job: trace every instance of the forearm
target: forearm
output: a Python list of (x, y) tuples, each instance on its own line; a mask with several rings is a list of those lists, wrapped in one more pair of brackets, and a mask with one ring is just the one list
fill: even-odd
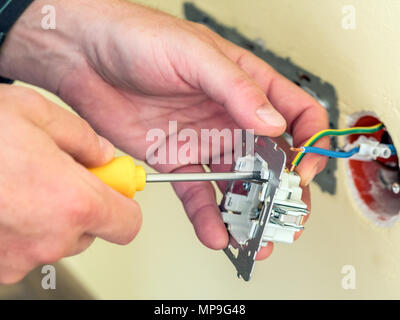
[[(84, 57), (82, 53), (82, 43), (88, 28), (96, 28), (93, 24), (96, 12), (95, 1), (89, 0), (35, 0), (17, 21), (9, 33), (0, 51), (0, 76), (20, 80), (40, 86), (54, 92), (58, 91), (59, 86), (66, 74), (79, 65)], [(49, 13), (42, 13), (42, 9), (49, 5), (54, 6), (56, 18), (55, 29), (45, 29), (41, 24)]]
[[(129, 41), (143, 41), (150, 42), (160, 35), (159, 25), (169, 26), (176, 24), (176, 20), (171, 20), (171, 16), (149, 8), (123, 0), (35, 0), (18, 20), (9, 33), (5, 42), (0, 50), (0, 76), (23, 81), (39, 86), (58, 94), (63, 83), (72, 72), (88, 65), (100, 75), (111, 83), (115, 82), (115, 74), (124, 73), (126, 68), (132, 67), (123, 65), (121, 54), (115, 51), (121, 51), (121, 39), (126, 37), (127, 30), (129, 30)], [(56, 28), (47, 30), (42, 26), (42, 22), (46, 17), (47, 13), (42, 13), (42, 9), (49, 5), (55, 7), (56, 17)], [(144, 45), (139, 43), (133, 47), (137, 49)], [(129, 53), (125, 51), (124, 56), (131, 57)], [(117, 60), (122, 66), (116, 65)]]

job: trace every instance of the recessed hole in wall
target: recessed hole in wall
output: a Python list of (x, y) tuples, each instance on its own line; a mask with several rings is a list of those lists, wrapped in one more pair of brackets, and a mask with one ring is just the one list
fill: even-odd
[[(398, 156), (392, 156), (388, 159), (378, 158), (374, 161), (360, 161), (349, 159), (346, 163), (347, 170), (351, 191), (365, 216), (377, 225), (389, 227), (399, 218), (400, 210), (400, 193), (395, 191), (395, 184), (400, 182), (400, 174)], [(374, 113), (360, 113), (353, 116), (350, 122), (350, 126), (371, 126), (381, 122)], [(366, 136), (374, 138), (380, 142), (386, 144), (393, 144), (389, 130), (386, 128), (377, 132)], [(347, 137), (346, 143), (353, 143), (360, 135), (352, 135)]]

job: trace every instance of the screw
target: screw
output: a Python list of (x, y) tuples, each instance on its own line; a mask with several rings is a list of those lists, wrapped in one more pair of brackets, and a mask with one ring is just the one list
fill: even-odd
[(393, 193), (396, 194), (396, 195), (400, 193), (400, 184), (398, 182), (394, 182), (391, 187)]
[(251, 184), (248, 182), (243, 182), (243, 187), (245, 191), (250, 191), (251, 187)]

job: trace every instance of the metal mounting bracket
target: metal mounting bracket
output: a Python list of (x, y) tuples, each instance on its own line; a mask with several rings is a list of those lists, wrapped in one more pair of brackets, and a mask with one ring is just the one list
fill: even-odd
[[(253, 194), (258, 195), (262, 190), (263, 186), (266, 187), (263, 194), (261, 203), (256, 199), (252, 199), (251, 203), (245, 207), (241, 214), (227, 214), (231, 217), (231, 221), (224, 218), (225, 222), (229, 221), (233, 225), (242, 228), (243, 232), (230, 230), (230, 243), (224, 251), (235, 267), (239, 276), (249, 282), (253, 270), (256, 256), (263, 242), (264, 230), (270, 219), (274, 203), (274, 199), (280, 184), (280, 180), (286, 163), (286, 155), (273, 141), (265, 137), (254, 137), (254, 146), (246, 144), (245, 138), (243, 141), (243, 154), (254, 157), (259, 156), (264, 162), (268, 164), (268, 182), (265, 184), (259, 184)], [(262, 205), (256, 218), (250, 220), (250, 215), (260, 204)], [(221, 212), (228, 211), (224, 205), (227, 192), (221, 204)], [(232, 190), (236, 182), (230, 182), (227, 187), (227, 191)], [(240, 243), (239, 236), (234, 239), (231, 234), (242, 234), (241, 238), (244, 243)]]

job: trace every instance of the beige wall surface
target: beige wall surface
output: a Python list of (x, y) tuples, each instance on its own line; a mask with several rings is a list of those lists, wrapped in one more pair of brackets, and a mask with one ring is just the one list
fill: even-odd
[[(184, 298), (217, 299), (241, 298), (245, 299), (318, 298), (400, 298), (400, 224), (396, 224), (391, 228), (377, 227), (362, 215), (350, 193), (345, 176), (344, 164), (339, 162), (337, 195), (331, 196), (321, 192), (317, 186), (312, 186), (313, 211), (303, 235), (294, 245), (276, 245), (273, 255), (264, 262), (258, 262), (251, 282), (247, 283), (237, 278), (233, 267), (223, 253), (209, 250), (202, 246), (196, 238), (179, 201), (169, 185), (152, 185), (144, 192), (135, 195), (144, 212), (143, 228), (135, 241), (128, 246), (120, 247), (99, 240), (83, 254), (63, 261), (98, 298), (142, 299), (146, 298), (165, 299)], [(262, 38), (268, 48), (280, 55), (290, 57), (292, 61), (334, 85), (338, 93), (340, 112), (340, 125), (345, 127), (348, 115), (362, 110), (375, 112), (391, 131), (396, 145), (400, 147), (400, 66), (399, 62), (400, 42), (400, 1), (396, 0), (263, 0), (201, 0), (193, 2), (225, 24), (233, 26), (250, 38)], [(150, 0), (141, 2), (182, 17), (182, 0)], [(355, 266), (356, 274), (356, 290), (344, 290), (341, 285), (344, 275), (340, 272), (345, 265)], [(357, 25), (353, 31), (342, 28), (344, 5), (354, 5)]]

